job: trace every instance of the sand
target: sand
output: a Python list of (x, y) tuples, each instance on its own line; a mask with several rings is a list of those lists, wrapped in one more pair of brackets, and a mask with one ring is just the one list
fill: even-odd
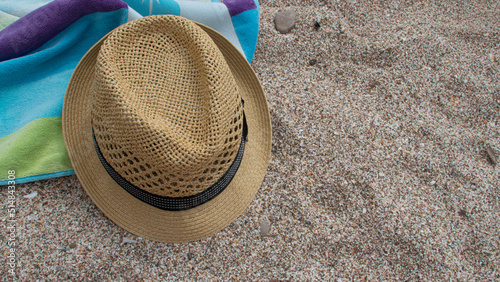
[[(221, 280), (294, 281), (327, 280), (349, 281), (384, 280), (500, 280), (499, 215), (500, 165), (494, 166), (491, 155), (500, 153), (500, 32), (500, 4), (495, 1), (292, 1), (267, 0), (261, 2), (261, 31), (253, 64), (268, 98), (273, 128), (273, 145), (271, 161), (262, 187), (251, 205), (235, 222), (214, 236), (193, 243), (171, 244), (153, 242), (128, 233), (106, 218), (92, 203), (75, 176), (17, 185), (17, 220), (15, 256), (19, 264), (14, 269), (18, 280), (106, 280), (141, 281), (170, 280)], [(287, 34), (280, 34), (274, 29), (273, 19), (276, 12), (290, 8), (297, 12), (296, 27)], [(8, 279), (9, 229), (1, 228), (2, 253), (5, 258), (0, 267), (1, 276)], [(0, 192), (3, 201), (2, 224), (6, 227), (8, 191), (3, 186)], [(267, 236), (261, 236), (261, 224), (265, 220), (272, 226)], [(35, 191), (39, 194), (32, 198), (23, 197)], [(320, 29), (313, 28), (316, 21), (320, 24)]]

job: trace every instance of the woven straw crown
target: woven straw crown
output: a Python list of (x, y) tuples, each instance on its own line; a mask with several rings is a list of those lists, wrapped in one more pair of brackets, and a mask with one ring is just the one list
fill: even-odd
[(197, 25), (180, 17), (166, 17), (153, 20), (146, 19), (135, 25), (124, 25), (115, 30), (103, 43), (96, 61), (94, 82), (90, 92), (92, 99), (92, 125), (96, 142), (107, 163), (122, 177), (133, 185), (152, 194), (168, 197), (188, 197), (202, 192), (219, 180), (226, 172), (236, 156), (242, 136), (243, 124), (243, 107), (235, 80), (222, 54), (210, 37)]

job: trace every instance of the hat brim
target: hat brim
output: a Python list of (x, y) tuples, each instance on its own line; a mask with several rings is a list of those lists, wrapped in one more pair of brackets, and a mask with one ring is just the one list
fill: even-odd
[(91, 125), (91, 96), (89, 92), (93, 84), (95, 62), (101, 46), (107, 36), (104, 37), (87, 52), (77, 66), (69, 82), (65, 96), (62, 117), (63, 134), (68, 153), (77, 176), (89, 196), (99, 209), (110, 219), (119, 226), (136, 235), (152, 240), (163, 242), (184, 242), (195, 241), (217, 233), (239, 217), (250, 204), (262, 184), (270, 157), (272, 136), (269, 110), (265, 94), (255, 72), (242, 54), (222, 35), (213, 29), (198, 23), (201, 28), (211, 37), (224, 56), (233, 74), (244, 102), (244, 109), (248, 126), (248, 141), (245, 145), (244, 155), (238, 171), (231, 182), (222, 193), (213, 199), (192, 209), (181, 211), (167, 211), (156, 208), (137, 199), (122, 188), (111, 178), (103, 167), (94, 148)]

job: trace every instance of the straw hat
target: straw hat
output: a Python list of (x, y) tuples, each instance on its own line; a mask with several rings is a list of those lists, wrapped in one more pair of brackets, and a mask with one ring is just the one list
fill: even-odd
[(148, 239), (164, 242), (185, 242), (198, 240), (218, 232), (237, 218), (251, 202), (263, 181), (269, 160), (271, 145), (271, 123), (266, 98), (258, 79), (243, 55), (224, 37), (213, 29), (178, 16), (161, 15), (142, 18), (120, 26), (94, 45), (78, 64), (68, 85), (63, 108), (63, 133), (69, 156), (78, 177), (89, 196), (104, 214), (118, 225), (132, 233)]

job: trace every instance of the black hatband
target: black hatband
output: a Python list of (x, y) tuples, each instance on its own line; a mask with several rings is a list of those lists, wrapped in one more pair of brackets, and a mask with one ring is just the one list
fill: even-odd
[(150, 193), (139, 188), (130, 183), (114, 170), (104, 158), (98, 146), (93, 130), (92, 133), (95, 149), (100, 161), (112, 179), (125, 190), (139, 200), (163, 210), (176, 211), (188, 210), (207, 202), (221, 193), (229, 184), (232, 180), (238, 169), (243, 157), (247, 132), (248, 132), (246, 121), (244, 116), (243, 133), (239, 149), (235, 158), (228, 170), (217, 182), (207, 189), (202, 192), (195, 195), (184, 197), (166, 197)]

